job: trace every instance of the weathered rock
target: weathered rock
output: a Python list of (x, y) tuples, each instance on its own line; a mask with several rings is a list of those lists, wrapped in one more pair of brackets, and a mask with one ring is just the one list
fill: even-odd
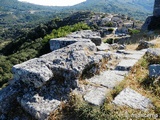
[(44, 98), (45, 97), (38, 95), (40, 94), (30, 93), (32, 94), (26, 93), (28, 94), (23, 95), (23, 98), (19, 98), (19, 100), (18, 100), (23, 108), (34, 117), (39, 120), (46, 120), (50, 113), (56, 109), (57, 109), (61, 102), (58, 100), (54, 99), (50, 99)]
[(157, 57), (160, 57), (160, 48), (150, 48), (147, 50), (147, 54)]
[(104, 72), (99, 75), (97, 75), (93, 77), (92, 78), (87, 80), (88, 81), (92, 83), (98, 84), (104, 86), (108, 88), (113, 88), (120, 82), (124, 79), (124, 76), (129, 72), (123, 71), (112, 70), (110, 71), (106, 71)]
[(67, 46), (72, 44), (76, 42), (90, 42), (91, 40), (90, 39), (78, 38), (74, 39), (76, 38), (53, 38), (55, 39), (51, 39), (50, 42), (50, 47), (51, 51), (53, 51)]
[(93, 43), (97, 44), (95, 45), (97, 46), (101, 45), (102, 41), (101, 36), (100, 38), (100, 33), (98, 32), (94, 32), (90, 30), (81, 30), (83, 31), (78, 31), (71, 34), (66, 37), (73, 38), (79, 38), (90, 39)]
[(103, 51), (99, 51), (94, 53), (96, 55), (100, 55), (101, 56), (106, 60), (110, 60), (111, 58), (111, 54)]
[(144, 48), (143, 52), (142, 50), (140, 51), (126, 51), (125, 50), (124, 55), (125, 53), (124, 58), (130, 59), (133, 59), (138, 60), (142, 58), (146, 52)]
[(44, 84), (50, 79), (53, 77), (53, 74), (51, 70), (42, 59), (34, 58), (36, 59), (32, 59), (23, 63), (13, 66), (12, 71), (12, 72), (14, 75), (14, 80), (18, 81), (19, 80), (20, 80), (24, 82), (29, 84), (33, 84), (36, 88), (40, 87)]
[(116, 70), (120, 70), (127, 71), (131, 69), (131, 67), (133, 67), (136, 63), (138, 60), (134, 59), (125, 59), (123, 60), (117, 65)]
[(106, 43), (105, 44), (103, 43), (99, 46), (97, 46), (97, 50), (100, 51), (105, 51), (110, 50), (110, 45)]
[[(13, 66), (12, 70), (14, 74), (14, 78), (17, 80), (21, 80), (26, 83), (30, 84), (34, 84), (35, 87), (38, 88), (44, 85), (45, 83), (53, 78), (57, 78), (62, 80), (63, 81), (68, 82), (65, 84), (76, 86), (77, 84), (75, 80), (77, 80), (82, 74), (85, 69), (89, 68), (93, 69), (93, 67), (101, 66), (103, 55), (95, 56), (94, 53), (96, 51), (96, 47), (95, 44), (89, 41), (85, 41), (87, 42), (77, 42), (61, 49), (57, 50), (54, 51), (48, 54), (44, 55), (39, 58), (36, 58), (23, 63), (18, 65)], [(96, 69), (94, 69), (95, 71), (96, 73)]]
[(122, 90), (119, 95), (117, 95), (113, 101), (113, 103), (119, 106), (128, 106), (134, 109), (146, 110), (150, 108), (150, 107), (154, 107), (153, 106), (150, 100), (151, 99), (149, 99), (145, 97), (133, 90), (129, 88), (125, 88), (127, 89)]
[(149, 76), (152, 77), (159, 77), (160, 75), (160, 64), (153, 64), (155, 65), (150, 65), (149, 68)]
[(156, 45), (147, 41), (140, 41), (138, 46), (137, 49), (138, 50), (149, 48), (154, 46)]
[(84, 100), (90, 103), (91, 104), (98, 106), (99, 106), (103, 104), (106, 97), (107, 91), (108, 89), (104, 87), (92, 87), (92, 89), (89, 89), (91, 90), (87, 92), (84, 96)]
[(93, 43), (95, 43), (96, 46), (100, 46), (102, 42), (102, 41), (101, 37), (97, 36), (94, 36), (90, 37), (90, 38)]
[(12, 85), (10, 85), (5, 88), (1, 90), (0, 91), (0, 112), (5, 113), (9, 112), (14, 106), (15, 108), (16, 101), (16, 97), (20, 94), (21, 90), (22, 89), (18, 87), (20, 86)]
[(66, 38), (54, 38), (56, 39), (51, 39), (50, 42), (50, 47), (51, 51), (53, 51), (67, 46), (76, 42), (77, 42), (77, 40), (72, 38), (73, 39), (69, 38), (70, 39)]

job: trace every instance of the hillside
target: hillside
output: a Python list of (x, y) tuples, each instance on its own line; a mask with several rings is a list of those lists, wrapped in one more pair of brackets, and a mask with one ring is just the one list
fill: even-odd
[[(0, 41), (3, 40), (12, 40), (17, 38), (17, 36), (21, 35), (21, 33), (25, 32), (41, 23), (44, 23), (56, 17), (60, 17), (68, 15), (64, 12), (59, 11), (63, 9), (59, 7), (56, 7), (42, 6), (26, 3), (20, 2), (16, 0), (0, 0)], [(64, 6), (63, 8), (65, 8)]]
[(154, 0), (100, 0), (102, 1), (94, 0), (87, 0), (87, 1), (72, 7), (77, 10), (91, 10), (99, 12), (116, 13), (126, 14), (137, 19), (139, 19), (144, 20), (149, 14), (153, 14), (152, 13), (153, 8)]
[(72, 13), (79, 11), (91, 11), (98, 12), (113, 13), (117, 13), (126, 14), (137, 19), (144, 20), (147, 16), (151, 14), (153, 3), (154, 0), (145, 0), (147, 1), (141, 0), (100, 0), (102, 1), (94, 0), (88, 0), (85, 2), (69, 7), (56, 7), (42, 6), (26, 3), (20, 2), (16, 0), (0, 0), (0, 41), (5, 40), (15, 40), (20, 35), (39, 24), (39, 23), (43, 23), (52, 19), (53, 18), (58, 17), (63, 18), (71, 14)]

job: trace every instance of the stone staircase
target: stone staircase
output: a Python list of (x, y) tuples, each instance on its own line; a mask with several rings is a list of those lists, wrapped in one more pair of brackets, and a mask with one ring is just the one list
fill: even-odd
[[(69, 37), (63, 38), (54, 39), (50, 41), (51, 48), (52, 52), (37, 58), (32, 59), (23, 63), (13, 66), (12, 71), (14, 75), (13, 82), (8, 86), (0, 91), (0, 114), (6, 115), (12, 108), (17, 107), (12, 103), (18, 102), (25, 111), (35, 118), (39, 120), (46, 120), (50, 113), (58, 108), (62, 101), (67, 102), (70, 93), (75, 90), (83, 96), (84, 100), (94, 105), (101, 105), (104, 101), (108, 92), (116, 87), (125, 77), (129, 72), (129, 71), (138, 61), (145, 54), (146, 50), (136, 51), (116, 50), (110, 51), (106, 51), (103, 44), (103, 51), (96, 51), (100, 46), (97, 47), (96, 44), (98, 45), (102, 42), (100, 36), (97, 32), (87, 31), (81, 31), (79, 35), (77, 31), (76, 34), (72, 33)], [(78, 80), (83, 80), (89, 84), (80, 84)], [(134, 108), (141, 108), (142, 106)], [(148, 105), (149, 101), (145, 104)], [(24, 119), (23, 117), (18, 119)], [(83, 78), (87, 76), (87, 78)], [(115, 104), (118, 102), (114, 102)]]
[(112, 57), (112, 58), (109, 62), (108, 60), (107, 67), (108, 65), (108, 63), (112, 63), (113, 62), (117, 64), (110, 65), (109, 68), (113, 68), (112, 69), (108, 69), (102, 72), (98, 75), (96, 75), (89, 79), (86, 79), (88, 85), (81, 85), (81, 89), (79, 93), (82, 93), (82, 95), (85, 101), (89, 102), (90, 104), (97, 105), (102, 105), (107, 95), (107, 91), (108, 92), (114, 89), (118, 84), (124, 80), (125, 76), (127, 76), (128, 75), (130, 70), (138, 61), (138, 60), (142, 58), (146, 51), (147, 50), (135, 51), (131, 51), (121, 50), (117, 50), (119, 51), (109, 52), (109, 53)]

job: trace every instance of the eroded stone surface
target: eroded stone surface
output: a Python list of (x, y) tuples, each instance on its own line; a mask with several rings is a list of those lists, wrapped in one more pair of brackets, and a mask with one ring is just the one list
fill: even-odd
[(106, 43), (105, 44), (103, 43), (99, 46), (97, 46), (97, 50), (100, 51), (105, 51), (110, 50), (110, 45)]
[(98, 32), (94, 32), (90, 30), (81, 30), (83, 31), (78, 31), (71, 34), (66, 37), (73, 38), (82, 38), (89, 39), (94, 43), (95, 43), (96, 46), (100, 46), (102, 42), (102, 40), (100, 36), (100, 33)]
[(136, 63), (138, 60), (130, 59), (125, 59), (123, 60), (117, 65), (116, 70), (120, 70), (127, 71), (131, 69), (131, 67), (133, 67)]
[(117, 95), (113, 101), (113, 103), (119, 106), (128, 106), (135, 109), (146, 110), (151, 107), (153, 106), (150, 100), (150, 99), (147, 98), (143, 96), (137, 92), (129, 88), (124, 89), (123, 91), (121, 91), (119, 95)]
[(33, 85), (37, 88), (40, 87), (45, 83), (51, 78), (53, 77), (53, 74), (51, 70), (42, 59), (34, 58), (36, 59), (32, 59), (23, 63), (16, 65), (12, 67), (12, 72), (14, 75), (14, 80), (19, 81), (17, 80), (21, 80), (26, 83), (31, 84), (35, 84)]
[(95, 44), (89, 41), (88, 43), (87, 40), (84, 44), (84, 42), (78, 42), (61, 49), (57, 50), (42, 56), (40, 58), (36, 58), (25, 62), (21, 64), (13, 66), (12, 70), (14, 74), (14, 79), (19, 80), (21, 80), (26, 83), (31, 84), (35, 84), (33, 85), (37, 88), (42, 86), (48, 81), (53, 78), (57, 78), (65, 80), (68, 80), (68, 84), (74, 83), (72, 82), (76, 79), (82, 75), (83, 70), (90, 66), (94, 66), (94, 64), (100, 64), (102, 59), (103, 59), (103, 56), (95, 56), (94, 53), (96, 51), (96, 47)]
[(89, 89), (91, 90), (87, 92), (84, 96), (84, 100), (90, 103), (91, 104), (99, 106), (102, 105), (105, 99), (108, 89), (107, 89), (104, 87), (92, 87), (92, 89)]
[(159, 57), (160, 55), (160, 48), (150, 48), (147, 50), (147, 54), (150, 54), (156, 57)]
[(51, 39), (50, 42), (50, 47), (51, 51), (53, 51), (67, 46), (72, 44), (76, 42), (91, 42), (91, 40), (90, 39), (78, 38), (74, 39), (76, 38), (53, 38), (55, 39)]
[(129, 72), (123, 71), (112, 70), (110, 71), (106, 71), (102, 73), (99, 75), (97, 75), (93, 77), (92, 78), (87, 80), (87, 81), (98, 84), (104, 86), (108, 88), (113, 88), (120, 82), (124, 79), (124, 76)]
[(26, 94), (22, 97), (24, 98), (19, 98), (19, 101), (22, 107), (29, 113), (34, 117), (39, 120), (46, 120), (50, 113), (56, 109), (57, 109), (61, 102), (58, 100), (54, 99), (50, 99), (44, 98), (45, 97), (38, 95), (40, 94)]
[(13, 108), (15, 104), (14, 104), (16, 100), (16, 98), (19, 94), (21, 92), (21, 88), (18, 88), (20, 87), (15, 85), (11, 85), (9, 86), (8, 86), (5, 88), (1, 90), (0, 91), (0, 112), (5, 113), (9, 112), (11, 108), (12, 109)]

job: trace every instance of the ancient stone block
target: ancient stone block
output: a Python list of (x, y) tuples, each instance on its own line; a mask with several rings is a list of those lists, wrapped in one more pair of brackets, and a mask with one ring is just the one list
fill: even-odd
[(150, 107), (154, 107), (153, 106), (150, 100), (150, 99), (143, 96), (137, 92), (129, 88), (125, 88), (127, 89), (122, 90), (119, 95), (117, 95), (113, 101), (113, 103), (119, 106), (128, 106), (135, 109), (146, 110), (150, 108)]

